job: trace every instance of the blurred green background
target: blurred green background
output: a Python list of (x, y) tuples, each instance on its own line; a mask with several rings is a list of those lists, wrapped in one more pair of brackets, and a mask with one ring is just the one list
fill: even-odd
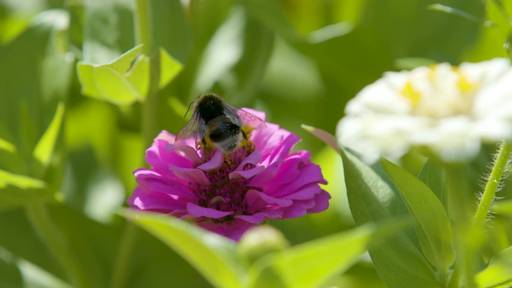
[[(153, 116), (159, 129), (176, 133), (185, 123), (184, 114), (189, 103), (201, 93), (212, 91), (221, 95), (234, 105), (265, 110), (268, 119), (303, 137), (300, 147), (311, 150), (317, 163), (321, 165), (329, 182), (326, 189), (333, 195), (330, 209), (322, 214), (273, 223), (293, 245), (348, 229), (354, 226), (348, 209), (341, 170), (341, 160), (328, 148), (300, 128), (300, 124), (307, 124), (333, 132), (347, 101), (366, 85), (377, 79), (384, 71), (404, 69), (435, 62), (477, 61), (508, 55), (503, 47), (509, 32), (509, 17), (499, 7), (508, 1), (458, 0), (447, 1), (402, 0), (151, 0), (153, 45), (161, 47), (184, 66), (176, 78), (157, 93), (157, 109)], [(83, 267), (87, 267), (89, 287), (112, 287), (114, 270), (119, 268), (115, 260), (123, 241), (125, 221), (115, 214), (125, 203), (135, 184), (132, 172), (143, 165), (143, 152), (146, 147), (142, 131), (142, 104), (120, 105), (83, 95), (77, 72), (77, 63), (105, 64), (138, 44), (134, 0), (0, 0), (0, 147), (0, 287), (66, 287), (67, 278), (31, 222), (30, 205), (43, 199), (49, 203), (46, 210)], [(130, 273), (124, 287), (208, 287), (208, 283), (182, 259), (158, 240), (141, 230), (136, 236), (136, 245), (127, 268)], [(340, 287), (383, 287), (368, 258), (364, 258), (329, 284)], [(58, 110), (58, 103), (64, 103), (64, 116), (52, 156), (46, 161), (34, 161), (34, 149)], [(19, 175), (28, 176), (41, 182), (33, 183)], [(446, 6), (459, 9), (447, 14)]]

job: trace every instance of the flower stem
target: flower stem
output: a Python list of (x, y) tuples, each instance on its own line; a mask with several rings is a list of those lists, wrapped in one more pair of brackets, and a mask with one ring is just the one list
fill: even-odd
[(504, 142), (500, 146), (499, 150), (496, 156), (495, 162), (488, 179), (483, 193), (475, 215), (473, 221), (474, 221), (473, 225), (476, 227), (482, 227), (484, 224), (488, 214), (494, 201), (497, 189), (505, 171), (510, 155), (512, 151), (512, 147), (510, 143)]
[(158, 47), (155, 46), (154, 39), (152, 36), (151, 13), (150, 0), (136, 0), (137, 22), (137, 40), (144, 45), (143, 49), (143, 53), (150, 58), (150, 65), (149, 86), (148, 91), (143, 103), (142, 112), (142, 131), (143, 133), (145, 146), (150, 145), (157, 132), (157, 123), (156, 119), (158, 104), (158, 97), (157, 93), (159, 88), (160, 70), (160, 55)]
[(76, 260), (77, 259), (68, 243), (55, 223), (54, 223), (48, 210), (44, 203), (34, 203), (26, 206), (26, 213), (29, 220), (38, 234), (49, 249), (52, 254), (56, 259), (67, 275), (73, 287), (83, 288), (88, 287), (92, 287)]
[(456, 256), (455, 275), (459, 275), (454, 283), (458, 287), (466, 287), (470, 288), (475, 287), (473, 276), (474, 266), (473, 255), (466, 239), (470, 233), (471, 213), (471, 191), (467, 177), (466, 167), (461, 164), (446, 164), (445, 169), (447, 200), (447, 209), (453, 224), (453, 237), (455, 246)]
[[(138, 42), (144, 45), (143, 53), (150, 58), (150, 65), (149, 86), (147, 94), (142, 104), (142, 113), (141, 117), (142, 123), (142, 131), (144, 142), (144, 147), (149, 146), (156, 135), (158, 128), (156, 118), (158, 106), (158, 98), (157, 92), (159, 88), (160, 70), (160, 55), (158, 47), (156, 47), (152, 32), (151, 7), (151, 0), (136, 0), (136, 37)], [(121, 241), (116, 261), (112, 278), (112, 287), (119, 288), (125, 286), (131, 261), (131, 256), (133, 249), (136, 245), (137, 227), (132, 222), (126, 222), (120, 241)]]
[(132, 222), (127, 222), (124, 228), (121, 240), (122, 241), (118, 251), (118, 254), (113, 269), (112, 283), (111, 288), (119, 288), (126, 287), (126, 283), (129, 267), (130, 262), (131, 264), (131, 253), (136, 241), (136, 227)]

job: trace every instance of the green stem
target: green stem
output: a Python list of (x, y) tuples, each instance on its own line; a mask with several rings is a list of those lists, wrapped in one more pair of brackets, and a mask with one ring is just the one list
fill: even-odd
[(158, 106), (158, 97), (157, 93), (159, 88), (160, 72), (160, 54), (157, 46), (156, 48), (152, 34), (150, 0), (136, 0), (137, 8), (137, 38), (140, 43), (144, 45), (143, 52), (146, 56), (150, 57), (150, 74), (149, 89), (143, 104), (142, 119), (142, 127), (145, 145), (150, 145), (153, 139), (156, 135), (158, 126), (156, 121), (156, 117)]
[(453, 224), (453, 236), (456, 254), (456, 262), (454, 275), (459, 275), (455, 281), (456, 287), (464, 287), (471, 288), (475, 287), (473, 276), (474, 274), (474, 256), (466, 238), (470, 235), (471, 211), (471, 199), (472, 195), (467, 175), (466, 167), (461, 164), (446, 164), (445, 169), (447, 200), (447, 209)]
[(49, 249), (52, 254), (56, 259), (68, 277), (73, 287), (84, 288), (92, 286), (88, 283), (87, 278), (78, 264), (77, 259), (68, 243), (57, 226), (53, 221), (47, 207), (42, 203), (35, 203), (27, 206), (26, 209), (26, 213), (29, 220), (38, 234)]
[(505, 172), (506, 168), (510, 155), (512, 151), (512, 145), (506, 142), (503, 142), (500, 147), (497, 155), (495, 161), (494, 166), (491, 171), (479, 204), (476, 213), (474, 217), (474, 223), (475, 227), (482, 227), (485, 223), (488, 214), (494, 201), (497, 190), (500, 182)]
[(113, 269), (112, 283), (111, 288), (119, 288), (126, 287), (126, 282), (129, 269), (129, 264), (132, 263), (131, 258), (131, 254), (136, 241), (136, 226), (130, 222), (127, 222), (125, 225), (121, 240), (122, 241), (119, 248), (117, 258), (114, 265)]
[[(155, 45), (152, 35), (151, 6), (151, 0), (136, 0), (136, 25), (137, 39), (139, 43), (144, 45), (143, 53), (150, 58), (150, 78), (148, 91), (142, 105), (142, 113), (141, 117), (142, 125), (142, 132), (144, 140), (144, 147), (149, 146), (156, 135), (158, 128), (156, 118), (158, 107), (158, 97), (157, 92), (159, 88), (160, 70), (160, 55), (159, 50)], [(129, 271), (133, 250), (136, 245), (137, 228), (133, 223), (127, 222), (124, 227), (112, 277), (112, 287), (117, 288), (125, 287), (126, 282)]]

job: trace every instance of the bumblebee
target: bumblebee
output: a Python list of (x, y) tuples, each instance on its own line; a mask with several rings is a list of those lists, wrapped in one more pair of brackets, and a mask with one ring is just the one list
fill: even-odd
[(185, 127), (178, 133), (178, 138), (198, 137), (197, 138), (206, 151), (210, 151), (214, 148), (221, 149), (225, 154), (234, 150), (244, 141), (248, 139), (250, 130), (255, 127), (249, 127), (242, 122), (242, 118), (251, 119), (251, 122), (260, 123), (264, 123), (262, 120), (251, 114), (228, 104), (216, 94), (206, 94), (199, 97), (193, 104), (193, 113), (191, 118)]

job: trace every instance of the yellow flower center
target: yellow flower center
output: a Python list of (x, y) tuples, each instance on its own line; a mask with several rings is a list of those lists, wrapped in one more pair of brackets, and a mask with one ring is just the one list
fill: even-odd
[(417, 115), (435, 118), (448, 117), (458, 115), (467, 115), (471, 114), (474, 99), (474, 95), (478, 87), (478, 83), (474, 82), (462, 71), (447, 64), (440, 64), (431, 66), (427, 68), (421, 68), (411, 71), (407, 80), (400, 90), (400, 95), (409, 101), (412, 113)]

